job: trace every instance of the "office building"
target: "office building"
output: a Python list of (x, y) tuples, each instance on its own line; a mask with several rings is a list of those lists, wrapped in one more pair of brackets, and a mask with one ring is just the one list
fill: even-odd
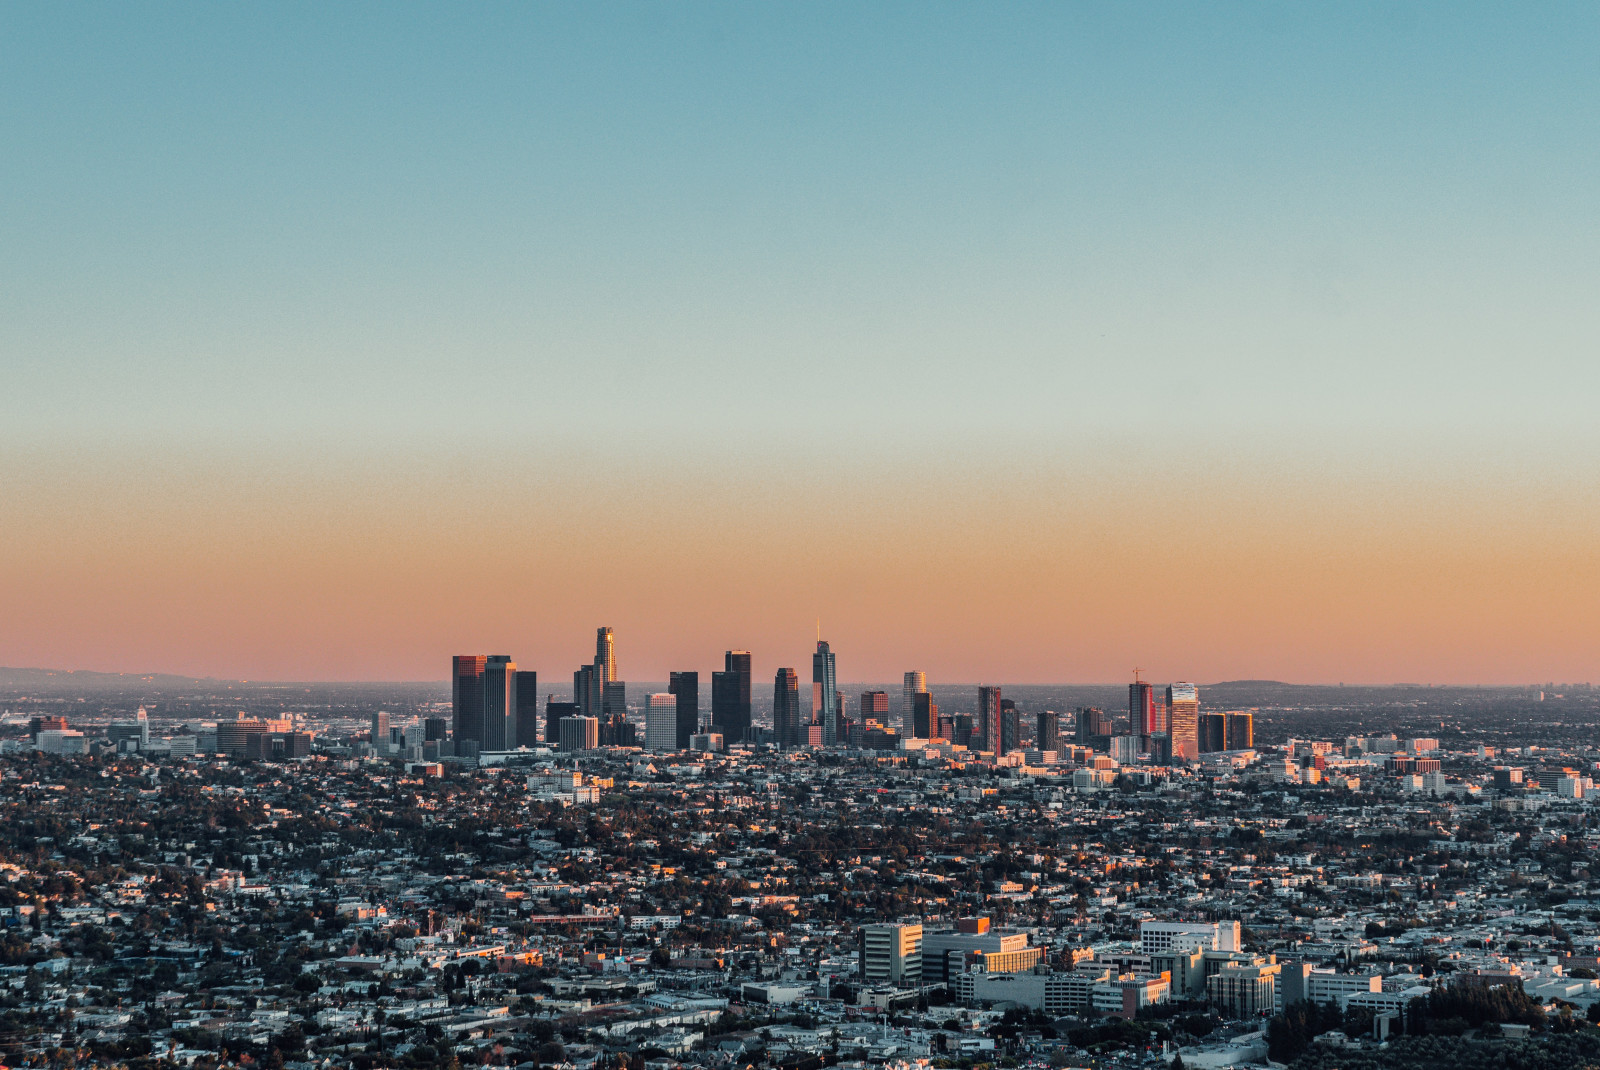
[(675, 671), (670, 673), (669, 692), (676, 698), (676, 749), (683, 750), (689, 747), (690, 737), (699, 731), (699, 695), (697, 671)]
[(132, 720), (113, 722), (107, 729), (107, 739), (121, 750), (130, 747), (143, 751), (149, 749), (149, 724), (147, 711), (141, 706)]
[(1021, 749), (1020, 716), (1014, 701), (1009, 699), (1002, 699), (1000, 705), (1001, 742), (996, 754), (1006, 754)]
[(390, 742), (390, 714), (386, 711), (378, 711), (370, 714), (369, 740), (371, 744), (378, 753), (385, 753)]
[(1200, 753), (1213, 753), (1227, 750), (1226, 723), (1226, 715), (1219, 711), (1199, 714), (1200, 734)]
[(580, 705), (575, 702), (557, 702), (551, 695), (546, 702), (545, 730), (544, 741), (549, 747), (559, 747), (561, 739), (560, 724), (564, 718), (582, 716)]
[(884, 691), (866, 691), (861, 693), (858, 721), (864, 723), (869, 720), (874, 720), (883, 725), (887, 725), (889, 721), (889, 706), (888, 693)]
[(1153, 688), (1151, 684), (1137, 680), (1129, 686), (1128, 714), (1129, 718), (1129, 734), (1146, 741), (1155, 730), (1155, 716)]
[(952, 742), (964, 747), (969, 747), (973, 744), (974, 728), (974, 720), (972, 714), (958, 713), (952, 719)]
[(1492, 776), (1492, 782), (1495, 790), (1503, 792), (1520, 792), (1524, 790), (1525, 782), (1524, 769), (1513, 767), (1498, 766), (1493, 769)]
[(1002, 742), (1002, 729), (1000, 723), (1000, 714), (1002, 698), (1002, 689), (998, 686), (980, 685), (978, 691), (978, 713), (974, 728), (977, 749), (995, 751)]
[(714, 728), (730, 743), (744, 742), (748, 738), (751, 721), (752, 691), (751, 654), (747, 651), (726, 651), (724, 672), (713, 672), (712, 720)]
[(250, 736), (271, 733), (285, 733), (293, 731), (293, 723), (286, 719), (279, 720), (236, 718), (217, 721), (216, 753), (240, 758), (246, 756)]
[(823, 727), (822, 738), (823, 746), (831, 746), (838, 741), (837, 723), (839, 709), (835, 657), (827, 642), (819, 639), (813, 657), (812, 721)]
[(1211, 1005), (1221, 1010), (1226, 1017), (1234, 1019), (1256, 1019), (1273, 1013), (1276, 1008), (1276, 990), (1280, 969), (1276, 963), (1263, 963), (1251, 964), (1225, 961), (1217, 972), (1205, 979), (1206, 998)]
[(437, 741), (447, 739), (449, 735), (449, 721), (443, 718), (427, 718), (424, 722), (425, 741)]
[(603, 747), (620, 746), (625, 747), (637, 745), (636, 728), (627, 718), (625, 713), (606, 713), (599, 720), (599, 745)]
[(610, 627), (601, 627), (597, 629), (596, 654), (594, 665), (599, 681), (602, 685), (616, 681), (618, 677), (613, 631)]
[(579, 706), (582, 716), (591, 716), (597, 719), (603, 711), (603, 681), (593, 665), (583, 665), (573, 673), (573, 701)]
[(1170, 740), (1172, 761), (1193, 761), (1199, 756), (1199, 701), (1198, 688), (1192, 683), (1180, 682), (1169, 685), (1167, 692), (1168, 735)]
[(863, 985), (889, 984), (898, 987), (919, 987), (922, 982), (922, 926), (902, 924), (870, 924), (862, 927), (858, 937), (858, 971)]
[(925, 672), (919, 671), (909, 671), (904, 673), (900, 714), (901, 720), (900, 727), (901, 733), (909, 736), (911, 732), (912, 720), (915, 710), (915, 694), (928, 691)]
[(505, 751), (513, 745), (516, 704), (516, 664), (510, 657), (505, 655), (494, 655), (487, 658), (484, 670), (484, 702), (482, 718), (482, 733), (479, 738), (480, 751)]
[(536, 671), (520, 670), (515, 673), (515, 703), (514, 730), (507, 742), (508, 750), (523, 747), (532, 748), (538, 744), (541, 715), (538, 700), (538, 680)]
[(912, 738), (925, 739), (938, 738), (939, 707), (933, 702), (931, 692), (921, 691), (912, 694), (913, 708), (912, 724), (910, 733)]
[(791, 667), (781, 667), (775, 673), (773, 718), (775, 742), (782, 747), (795, 747), (801, 744), (801, 729), (802, 723), (797, 672)]
[(483, 728), (484, 676), (487, 657), (483, 655), (454, 656), (452, 668), (452, 736), (458, 740), (481, 740)]
[(597, 718), (586, 716), (569, 716), (561, 719), (559, 728), (560, 750), (567, 752), (576, 752), (595, 749), (599, 746), (599, 722)]
[(692, 734), (688, 750), (700, 752), (722, 752), (725, 742), (723, 735), (717, 732)]
[(602, 716), (617, 715), (626, 716), (627, 711), (626, 698), (626, 682), (618, 680), (606, 681), (602, 687)]
[(1196, 923), (1145, 921), (1140, 924), (1139, 947), (1140, 953), (1148, 955), (1166, 953), (1170, 951), (1199, 949), (1205, 951), (1238, 952), (1241, 948), (1241, 925), (1236, 921)]
[(1233, 711), (1226, 714), (1226, 733), (1227, 737), (1226, 750), (1236, 751), (1253, 749), (1253, 711)]
[(265, 761), (288, 761), (306, 758), (311, 754), (311, 733), (289, 731), (285, 732), (253, 733), (246, 738), (244, 757)]
[(678, 750), (677, 741), (677, 697), (669, 692), (649, 694), (645, 713), (646, 727), (646, 749), (653, 752), (664, 753)]
[(1035, 748), (1042, 751), (1058, 751), (1061, 741), (1059, 727), (1059, 715), (1054, 711), (1042, 711), (1037, 715), (1035, 739)]
[(977, 968), (990, 973), (1007, 973), (1031, 970), (1041, 961), (1045, 949), (1041, 946), (1030, 946), (1028, 934), (1008, 929), (992, 929), (988, 917), (961, 918), (954, 929), (927, 931), (922, 934), (921, 963), (923, 984), (949, 983), (969, 969)]
[(1078, 745), (1103, 750), (1107, 749), (1109, 739), (1114, 733), (1114, 720), (1103, 710), (1093, 707), (1080, 707), (1076, 712), (1075, 741)]

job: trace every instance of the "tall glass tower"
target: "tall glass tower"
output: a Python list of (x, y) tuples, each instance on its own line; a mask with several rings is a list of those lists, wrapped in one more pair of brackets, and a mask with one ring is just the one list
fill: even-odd
[(613, 629), (609, 627), (599, 627), (597, 631), (595, 666), (600, 676), (599, 681), (601, 685), (613, 682), (618, 679), (614, 642)]
[(813, 678), (812, 721), (822, 726), (823, 745), (837, 744), (838, 698), (835, 657), (826, 641), (818, 640), (816, 652), (813, 656)]
[(927, 692), (926, 674), (921, 671), (909, 671), (904, 673), (901, 713), (901, 733), (908, 736), (912, 734), (912, 727), (916, 705), (916, 694)]

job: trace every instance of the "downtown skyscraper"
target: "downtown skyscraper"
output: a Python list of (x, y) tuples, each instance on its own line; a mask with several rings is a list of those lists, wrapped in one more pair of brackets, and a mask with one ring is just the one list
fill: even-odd
[(1003, 727), (1001, 721), (1002, 699), (1002, 687), (993, 685), (980, 685), (978, 691), (978, 716), (975, 728), (978, 739), (978, 749), (998, 753), (1003, 740)]
[(507, 655), (457, 655), (452, 660), (452, 733), (459, 755), (474, 751), (504, 751), (515, 747), (518, 709), (516, 663)]
[(691, 737), (699, 732), (699, 671), (674, 671), (670, 673), (669, 691), (676, 699), (676, 750), (688, 750)]
[(1193, 683), (1177, 682), (1168, 686), (1166, 699), (1168, 728), (1172, 761), (1191, 761), (1197, 758), (1200, 752), (1200, 725), (1198, 688)]
[(751, 725), (752, 697), (752, 672), (750, 651), (729, 651), (725, 653), (725, 671), (713, 673), (712, 718), (714, 728), (723, 735), (727, 743), (743, 742), (748, 739)]
[(813, 659), (812, 723), (821, 725), (823, 746), (831, 746), (838, 742), (839, 707), (835, 658), (827, 642), (819, 639)]
[(928, 691), (926, 675), (923, 671), (906, 671), (903, 678), (900, 732), (904, 735), (911, 735), (916, 703), (915, 695)]
[(794, 668), (782, 667), (776, 671), (774, 683), (774, 698), (773, 717), (775, 742), (782, 747), (798, 746), (803, 742), (802, 735), (801, 709), (798, 691), (798, 676)]

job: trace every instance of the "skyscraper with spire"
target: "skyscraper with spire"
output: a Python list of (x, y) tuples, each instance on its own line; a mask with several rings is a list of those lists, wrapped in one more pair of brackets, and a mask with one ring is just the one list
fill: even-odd
[(826, 641), (818, 639), (816, 651), (813, 656), (812, 723), (821, 725), (823, 745), (829, 746), (837, 744), (838, 698), (835, 656)]

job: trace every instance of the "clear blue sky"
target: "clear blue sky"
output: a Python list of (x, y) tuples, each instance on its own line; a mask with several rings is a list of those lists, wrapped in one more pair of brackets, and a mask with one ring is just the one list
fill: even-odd
[(1587, 422), (1600, 380), (1593, 344), (1600, 180), (1600, 10), (1591, 5), (1382, 4), (714, 5), (7, 5), (0, 13), (0, 341), (9, 379), (0, 413), (38, 435), (146, 427), (274, 434), (343, 420), (383, 428), (527, 430), (527, 420), (616, 431), (713, 422), (731, 434), (848, 435), (866, 423), (1121, 422), (1134, 406), (1190, 407), (1204, 419), (1438, 420), (1440, 415)]

